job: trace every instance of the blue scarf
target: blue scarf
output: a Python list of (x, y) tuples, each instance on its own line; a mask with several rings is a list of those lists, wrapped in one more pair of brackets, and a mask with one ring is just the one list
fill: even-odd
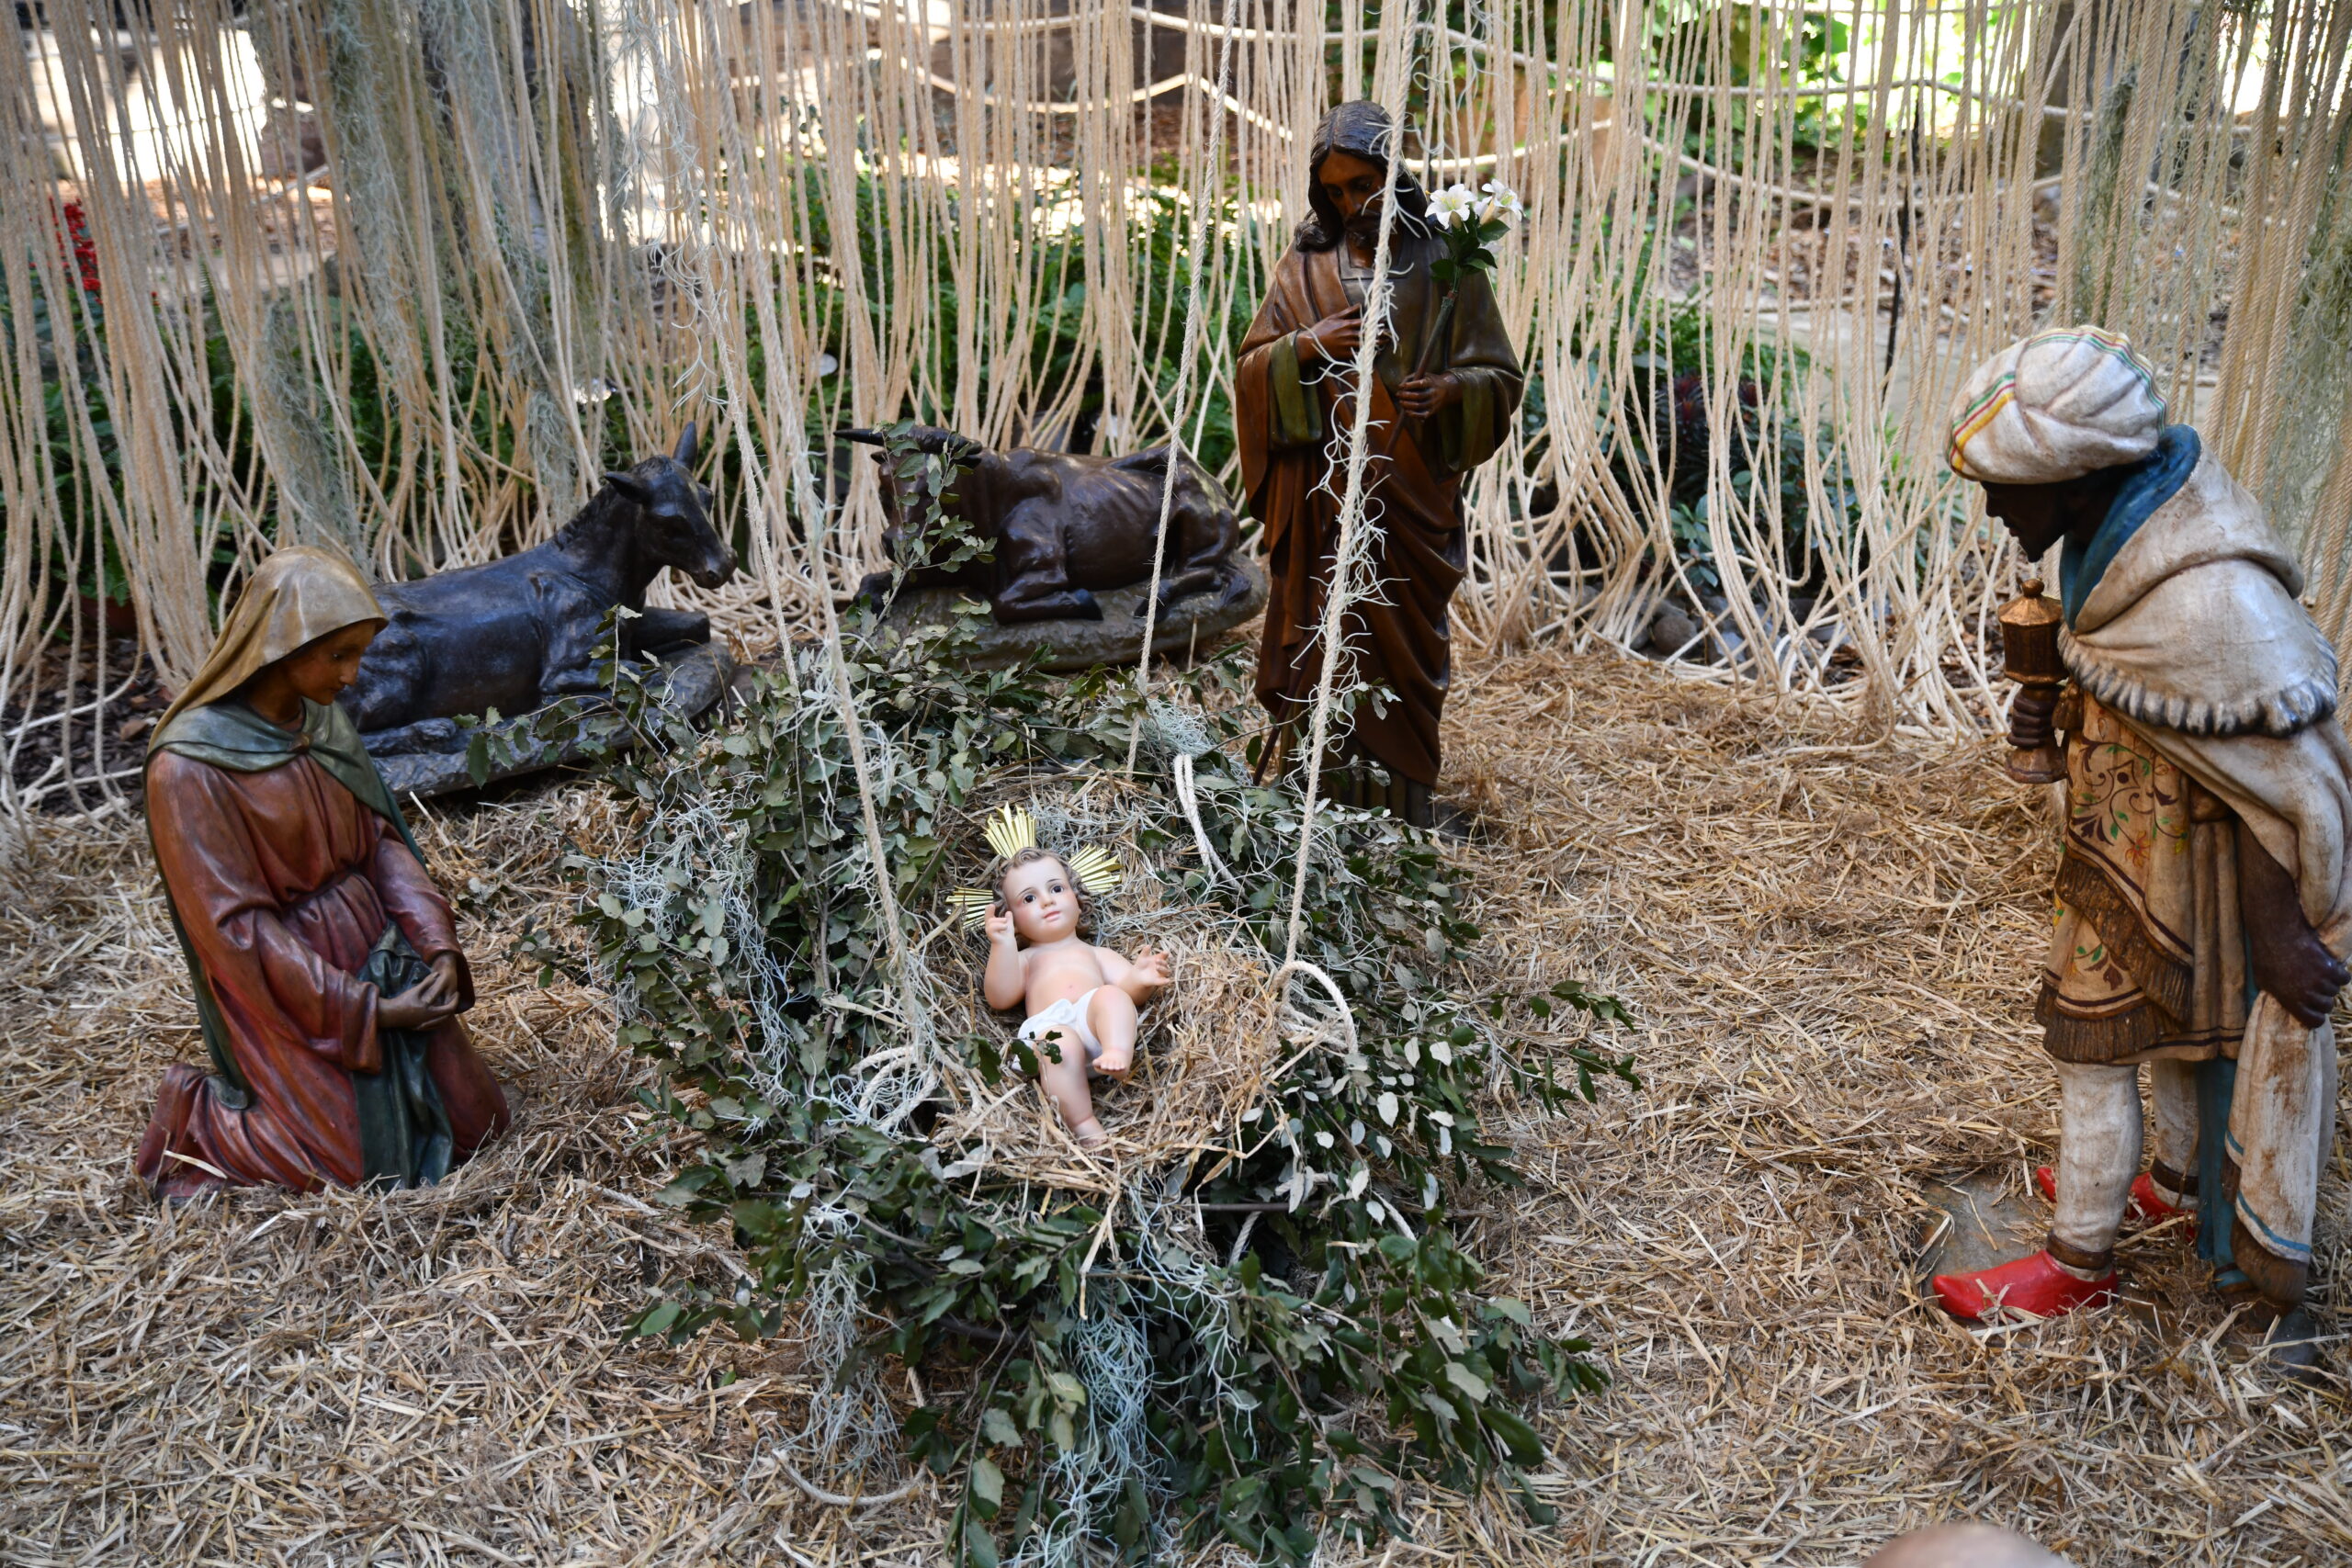
[(2105, 519), (2093, 530), (2070, 534), (2064, 540), (2061, 561), (2061, 591), (2064, 619), (2072, 629), (2082, 607), (2117, 556), (2150, 516), (2182, 489), (2201, 457), (2201, 441), (2193, 427), (2176, 424), (2162, 430), (2154, 452), (2133, 467), (2117, 494)]

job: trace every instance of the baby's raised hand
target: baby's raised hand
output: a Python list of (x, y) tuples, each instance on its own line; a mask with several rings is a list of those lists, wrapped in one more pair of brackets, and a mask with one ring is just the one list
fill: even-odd
[(1147, 949), (1139, 952), (1133, 964), (1133, 977), (1140, 988), (1148, 993), (1156, 993), (1171, 984), (1167, 955), (1158, 951)]
[(987, 936), (993, 945), (1013, 945), (1016, 940), (1009, 908), (1001, 902), (991, 904), (984, 921)]

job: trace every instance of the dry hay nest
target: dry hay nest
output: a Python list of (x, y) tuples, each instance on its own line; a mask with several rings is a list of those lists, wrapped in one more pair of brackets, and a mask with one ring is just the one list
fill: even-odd
[[(975, 792), (923, 913), (925, 935), (918, 950), (952, 1106), (935, 1123), (931, 1135), (944, 1166), (1059, 1188), (1111, 1193), (1122, 1186), (1122, 1170), (1156, 1169), (1227, 1153), (1239, 1156), (1268, 1135), (1258, 1111), (1274, 1083), (1299, 1055), (1345, 1042), (1351, 1024), (1334, 998), (1276, 1006), (1272, 986), (1280, 966), (1240, 915), (1189, 897), (1182, 873), (1203, 867), (1202, 850), (1180, 814), (1178, 833), (1154, 852), (1144, 846), (1170, 813), (1166, 796), (1116, 774), (1090, 768), (1043, 779), (1028, 773)], [(1125, 878), (1114, 893), (1085, 895), (1086, 939), (1130, 956), (1148, 946), (1166, 953), (1172, 984), (1143, 1010), (1136, 1070), (1125, 1084), (1097, 1077), (1091, 1085), (1109, 1144), (1091, 1152), (1079, 1146), (1037, 1080), (1011, 1064), (1022, 1015), (990, 1010), (982, 997), (986, 939), (964, 926), (949, 900), (952, 886), (987, 887), (995, 868), (981, 822), (1004, 804), (1027, 810), (1036, 821), (1039, 844), (1060, 856), (1097, 844), (1117, 855)], [(991, 1043), (1005, 1068), (996, 1084), (947, 1043), (977, 1036)]]

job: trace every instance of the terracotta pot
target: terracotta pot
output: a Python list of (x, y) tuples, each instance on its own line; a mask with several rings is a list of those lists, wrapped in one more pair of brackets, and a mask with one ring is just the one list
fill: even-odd
[(135, 611), (131, 605), (107, 600), (102, 602), (90, 594), (81, 593), (76, 595), (79, 616), (85, 626), (101, 619), (109, 637), (130, 637), (137, 636), (138, 627)]

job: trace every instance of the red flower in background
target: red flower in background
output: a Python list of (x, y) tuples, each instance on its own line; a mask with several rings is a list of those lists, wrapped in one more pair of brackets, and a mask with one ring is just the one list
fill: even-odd
[(80, 203), (69, 201), (62, 204), (61, 238), (76, 268), (80, 287), (95, 299), (100, 295), (100, 282), (95, 244), (89, 234), (85, 209)]

